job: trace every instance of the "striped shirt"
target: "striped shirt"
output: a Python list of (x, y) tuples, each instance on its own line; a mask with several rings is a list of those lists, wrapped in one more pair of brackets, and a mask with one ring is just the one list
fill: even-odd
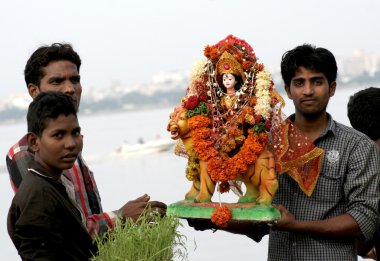
[[(285, 174), (279, 176), (279, 189), (274, 198), (273, 203), (284, 205), (294, 216), (298, 220), (322, 220), (344, 214), (349, 214), (354, 218), (366, 240), (372, 237), (377, 227), (379, 218), (378, 213), (378, 208), (380, 197), (380, 154), (376, 144), (365, 135), (351, 128), (336, 122), (328, 115), (328, 125), (325, 132), (313, 143), (325, 151), (322, 169), (313, 194), (309, 197), (303, 193), (296, 182), (289, 176)], [(332, 260), (357, 260), (357, 250), (354, 238), (341, 239), (279, 231), (271, 231), (269, 238), (268, 260), (291, 260), (295, 261), (300, 260)]]
[[(93, 237), (97, 234), (104, 234), (108, 229), (108, 227), (113, 228), (116, 220), (116, 212), (103, 212), (100, 197), (93, 174), (89, 169), (82, 156), (79, 156), (71, 169), (64, 170), (62, 180), (68, 194), (75, 204), (77, 208), (81, 213), (82, 217), (84, 217), (83, 223), (85, 223), (89, 234)], [(16, 192), (28, 170), (29, 162), (35, 159), (32, 152), (28, 148), (26, 135), (10, 148), (6, 157), (6, 162), (11, 183), (14, 192)]]

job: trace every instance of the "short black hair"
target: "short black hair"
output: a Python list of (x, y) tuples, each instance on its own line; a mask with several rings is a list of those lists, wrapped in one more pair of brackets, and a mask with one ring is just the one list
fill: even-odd
[(376, 87), (370, 87), (357, 92), (350, 97), (347, 107), (347, 115), (353, 128), (354, 128), (370, 137), (373, 141), (380, 139), (380, 119), (379, 115), (380, 111), (380, 88)]
[(63, 93), (59, 92), (52, 92), (41, 92), (30, 104), (28, 109), (27, 118), (27, 125), (28, 131), (33, 133), (40, 137), (41, 137), (43, 131), (46, 127), (49, 119), (55, 119), (64, 114), (65, 116), (72, 115), (77, 116), (76, 110), (73, 101), (71, 97)]
[(79, 56), (73, 49), (71, 45), (66, 43), (53, 43), (51, 46), (45, 45), (38, 48), (30, 57), (27, 62), (24, 70), (24, 74), (26, 85), (31, 83), (39, 86), (41, 80), (44, 76), (43, 68), (47, 66), (50, 62), (54, 61), (65, 60), (69, 61), (75, 64), (79, 73), (81, 64), (81, 60)]
[(337, 66), (335, 58), (333, 54), (328, 50), (324, 48), (318, 47), (308, 44), (303, 44), (292, 49), (284, 53), (282, 57), (281, 66), (281, 72), (283, 80), (286, 86), (290, 86), (291, 79), (295, 76), (297, 69), (302, 66), (309, 70), (314, 70), (323, 73), (326, 77), (329, 84), (336, 80), (337, 76)]

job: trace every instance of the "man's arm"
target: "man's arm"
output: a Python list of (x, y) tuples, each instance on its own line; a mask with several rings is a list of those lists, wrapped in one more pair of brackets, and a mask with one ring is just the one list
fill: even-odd
[(146, 194), (133, 200), (129, 201), (118, 210), (111, 212), (105, 212), (100, 214), (96, 214), (86, 217), (86, 226), (89, 233), (93, 238), (97, 234), (103, 234), (110, 228), (112, 229), (115, 225), (117, 217), (121, 218), (124, 222), (128, 218), (134, 220), (132, 221), (137, 222), (140, 217), (144, 212), (149, 210), (153, 212), (157, 212), (161, 216), (165, 216), (167, 207), (164, 203), (157, 201), (149, 201), (151, 197)]
[(276, 223), (272, 227), (272, 229), (280, 230), (304, 234), (313, 235), (323, 236), (328, 237), (345, 238), (350, 237), (359, 238), (363, 238), (363, 233), (362, 233), (358, 224), (353, 217), (348, 214), (339, 215), (325, 220), (305, 221), (296, 220), (292, 214), (282, 205), (275, 206), (280, 210), (281, 214), (281, 219)]
[[(103, 212), (101, 204), (100, 196), (93, 173), (90, 170), (88, 166), (82, 157), (78, 157), (78, 166), (73, 166), (74, 171), (67, 174), (69, 175), (75, 187), (79, 188), (83, 185), (82, 191), (86, 191), (87, 195), (82, 197), (88, 200), (81, 201), (81, 207), (83, 210), (86, 217), (86, 226), (91, 238), (98, 234), (102, 235), (109, 229), (113, 228), (118, 217), (123, 219), (130, 218), (135, 222), (141, 216), (143, 212), (149, 208), (153, 211), (158, 212), (162, 217), (166, 212), (166, 206), (164, 203), (156, 201), (149, 201), (150, 197), (146, 194), (133, 200), (129, 201), (118, 210), (110, 212)], [(80, 182), (81, 179), (76, 176), (75, 172), (81, 172), (85, 182)], [(92, 209), (92, 214), (88, 215), (88, 209)], [(92, 200), (89, 200), (90, 192), (92, 195)], [(78, 189), (78, 194), (82, 190)], [(85, 209), (87, 209), (87, 214), (85, 210)]]

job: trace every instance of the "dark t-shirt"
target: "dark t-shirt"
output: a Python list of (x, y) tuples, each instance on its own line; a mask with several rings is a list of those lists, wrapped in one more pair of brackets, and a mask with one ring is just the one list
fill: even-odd
[(61, 181), (44, 170), (41, 165), (35, 162), (31, 162), (31, 167), (28, 172), (13, 199), (8, 215), (7, 225), (9, 234), (20, 255), (23, 260), (88, 260), (92, 257), (92, 253), (96, 253), (97, 249), (81, 220), (80, 213), (71, 202)]

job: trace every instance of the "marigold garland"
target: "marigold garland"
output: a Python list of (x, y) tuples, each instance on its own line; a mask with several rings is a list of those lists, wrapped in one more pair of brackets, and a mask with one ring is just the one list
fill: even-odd
[(264, 149), (268, 140), (268, 135), (265, 131), (255, 135), (252, 130), (248, 135), (238, 153), (231, 157), (227, 155), (221, 155), (221, 153), (214, 148), (214, 142), (211, 135), (212, 131), (210, 127), (211, 123), (211, 120), (205, 116), (201, 115), (196, 115), (188, 120), (189, 127), (192, 131), (192, 134), (194, 151), (197, 152), (200, 160), (207, 161), (207, 169), (210, 175), (211, 179), (215, 182), (219, 181), (224, 182), (235, 179), (237, 175), (245, 173), (249, 165), (253, 165), (258, 157)]
[(232, 211), (226, 206), (220, 206), (214, 210), (211, 217), (211, 221), (217, 225), (218, 226), (223, 228), (227, 227), (228, 223), (228, 222), (232, 217)]

